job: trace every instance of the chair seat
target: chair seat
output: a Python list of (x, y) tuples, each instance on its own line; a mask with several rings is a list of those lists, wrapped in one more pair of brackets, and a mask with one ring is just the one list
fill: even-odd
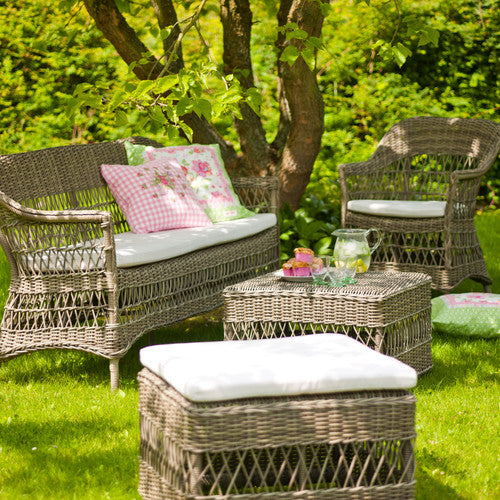
[(310, 394), (391, 389), (407, 389), (415, 386), (417, 379), (416, 370), (396, 359), (377, 352), (357, 341), (344, 335), (336, 334), (320, 334), (286, 338), (170, 344), (145, 347), (140, 352), (140, 362), (147, 368), (166, 381), (186, 398), (196, 402), (220, 401), (243, 398)]
[(359, 213), (382, 216), (408, 218), (425, 218), (444, 217), (446, 202), (436, 201), (417, 201), (395, 200), (385, 200), (362, 199), (358, 200), (352, 200), (347, 203), (348, 210)]

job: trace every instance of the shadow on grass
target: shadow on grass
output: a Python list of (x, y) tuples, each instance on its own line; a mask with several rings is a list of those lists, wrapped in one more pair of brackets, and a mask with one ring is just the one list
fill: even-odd
[(497, 383), (496, 370), (493, 365), (500, 355), (500, 342), (496, 339), (468, 339), (439, 334), (439, 336), (433, 334), (432, 349), (434, 369), (418, 378), (418, 389), (430, 389), (434, 391), (439, 391), (458, 384), (466, 384), (472, 377), (479, 383)]
[[(65, 420), (49, 420), (43, 423), (29, 422), (19, 422), (9, 425), (0, 425), (0, 444), (4, 450), (15, 450), (14, 455), (19, 458), (1, 473), (0, 485), (3, 481), (2, 493), (8, 497), (10, 492), (27, 497), (33, 494), (37, 497), (49, 498), (48, 492), (54, 492), (54, 496), (65, 492), (65, 497), (70, 498), (88, 497), (88, 490), (105, 491), (115, 488), (127, 493), (126, 498), (140, 498), (137, 492), (139, 462), (138, 457), (138, 443), (129, 439), (115, 439), (111, 444), (108, 436), (124, 432), (123, 428), (114, 424), (112, 416), (108, 418), (90, 419), (77, 422)], [(35, 482), (37, 491), (28, 491), (29, 485), (24, 483), (28, 477), (36, 477)], [(106, 443), (104, 447), (97, 447), (87, 441), (81, 436), (90, 436), (95, 443)]]
[(446, 470), (443, 476), (441, 472), (437, 472), (438, 477), (436, 477), (432, 471), (427, 471), (417, 470), (416, 479), (417, 481), (415, 495), (416, 500), (427, 500), (431, 499), (442, 500), (459, 500), (468, 498), (459, 494), (452, 488), (444, 484), (443, 483), (443, 478), (446, 477)]
[[(53, 349), (55, 350), (44, 350), (25, 354), (0, 362), (0, 382), (8, 382), (22, 384), (59, 380), (62, 378), (71, 379), (94, 386), (98, 385), (109, 384), (109, 362), (106, 358), (93, 354), (75, 350)], [(152, 344), (162, 344), (184, 342), (198, 342), (216, 340), (223, 340), (223, 326), (219, 317), (211, 315), (193, 318), (177, 324), (157, 330), (138, 339), (119, 363), (120, 377), (120, 387), (125, 388), (131, 386), (136, 386), (136, 377), (141, 368), (139, 357), (139, 349)]]

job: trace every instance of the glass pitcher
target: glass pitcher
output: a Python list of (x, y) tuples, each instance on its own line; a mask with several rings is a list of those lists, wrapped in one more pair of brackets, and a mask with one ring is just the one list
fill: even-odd
[[(352, 267), (356, 267), (356, 272), (361, 273), (366, 272), (370, 265), (371, 255), (380, 245), (382, 236), (378, 229), (372, 228), (367, 230), (363, 229), (339, 229), (333, 232), (333, 235), (337, 237), (334, 249), (333, 256), (334, 260), (343, 266)], [(368, 243), (368, 235), (374, 231), (377, 235), (377, 240), (371, 248)]]

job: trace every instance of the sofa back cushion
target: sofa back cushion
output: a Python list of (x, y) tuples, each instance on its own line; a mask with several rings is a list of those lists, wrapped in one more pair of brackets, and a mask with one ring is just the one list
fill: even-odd
[(218, 145), (203, 145), (175, 146), (159, 148), (148, 147), (143, 145), (136, 145), (125, 142), (125, 146), (129, 164), (139, 165), (145, 161), (163, 158), (168, 159), (183, 170), (205, 211), (213, 223), (254, 216), (254, 214), (243, 206), (234, 191), (222, 159)]
[(115, 199), (123, 212), (132, 231), (136, 233), (146, 233), (179, 228), (208, 226), (213, 225), (205, 213), (184, 174), (181, 168), (171, 162), (166, 158), (160, 158), (139, 166), (121, 165), (101, 165), (101, 171)]

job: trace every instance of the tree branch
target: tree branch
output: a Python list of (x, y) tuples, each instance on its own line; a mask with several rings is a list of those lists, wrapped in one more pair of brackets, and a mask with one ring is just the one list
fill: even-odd
[[(165, 63), (165, 67), (172, 73), (178, 73), (184, 65), (182, 51), (182, 45), (179, 43), (176, 47), (176, 42), (180, 34), (180, 27), (178, 21), (176, 12), (171, 0), (151, 0), (158, 22), (160, 29), (165, 29), (171, 26), (171, 31), (167, 37), (163, 40), (163, 44)], [(170, 58), (170, 54), (175, 54), (175, 57)]]
[[(94, 20), (98, 28), (110, 42), (127, 65), (141, 60), (148, 51), (147, 47), (141, 42), (133, 28), (132, 29), (118, 9), (114, 0), (84, 0), (85, 7), (90, 15)], [(163, 65), (154, 56), (149, 55), (145, 64), (136, 64), (134, 71), (135, 75), (140, 79), (155, 79), (163, 69)]]
[[(276, 153), (281, 153), (286, 143), (289, 131), (291, 118), (288, 102), (286, 98), (282, 75), (282, 68), (279, 67), (284, 64), (279, 59), (286, 45), (286, 34), (282, 31), (278, 31), (276, 46), (278, 50), (278, 73), (277, 98), (279, 105), (280, 115), (277, 133), (271, 145), (271, 146)], [(279, 27), (284, 27), (288, 21), (288, 17), (293, 0), (281, 0), (280, 7), (277, 16)]]
[[(223, 29), (223, 57), (225, 74), (236, 74), (243, 88), (248, 89), (255, 86), (251, 60), (250, 41), (251, 36), (252, 14), (248, 0), (220, 0), (220, 13)], [(267, 175), (269, 168), (270, 149), (266, 139), (265, 134), (260, 117), (245, 103), (240, 105), (242, 119), (234, 119), (235, 128), (238, 135), (242, 151), (247, 163), (246, 167), (255, 175)]]
[[(118, 9), (114, 0), (84, 0), (86, 9), (106, 38), (110, 42), (127, 65), (140, 61), (148, 51), (147, 47), (141, 42), (133, 28), (129, 25)], [(237, 155), (233, 147), (225, 141), (215, 128), (203, 118), (193, 113), (180, 117), (193, 130), (193, 142), (205, 144), (219, 144), (223, 158), (229, 168), (237, 163)], [(145, 64), (136, 64), (134, 68), (135, 75), (141, 80), (156, 79), (166, 71), (165, 66), (151, 54)], [(176, 17), (175, 12), (168, 10), (174, 6), (169, 0), (157, 0), (157, 6), (160, 26), (167, 26)], [(170, 48), (172, 57), (168, 59), (168, 64), (179, 63), (179, 59), (174, 57), (180, 46), (175, 44), (179, 39), (179, 34)]]

